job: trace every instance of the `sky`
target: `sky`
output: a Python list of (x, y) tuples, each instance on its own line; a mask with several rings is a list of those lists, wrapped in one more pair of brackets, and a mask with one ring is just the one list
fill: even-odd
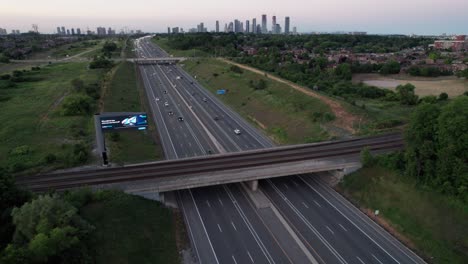
[(220, 21), (220, 28), (224, 30), (224, 24), (237, 19), (244, 22), (256, 17), (259, 24), (262, 14), (268, 14), (268, 28), (271, 29), (271, 16), (276, 15), (278, 23), (284, 28), (284, 17), (289, 16), (291, 20), (291, 27), (296, 26), (299, 32), (366, 31), (370, 34), (416, 34), (421, 35), (458, 34), (468, 34), (468, 0), (281, 0), (165, 0), (82, 0), (78, 1), (62, 0), (0, 0), (0, 28), (6, 28), (9, 32), (13, 29), (18, 29), (22, 32), (30, 30), (32, 24), (38, 24), (40, 33), (54, 33), (57, 26), (96, 30), (96, 26), (112, 27), (118, 31), (125, 27), (129, 29), (140, 29), (146, 32), (167, 32), (167, 27), (179, 26), (187, 31), (203, 21), (208, 30), (214, 30), (216, 20)]

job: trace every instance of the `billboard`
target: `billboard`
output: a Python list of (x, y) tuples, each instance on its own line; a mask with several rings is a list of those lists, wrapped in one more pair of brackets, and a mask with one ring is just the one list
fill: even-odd
[(224, 95), (226, 92), (226, 90), (222, 89), (218, 90), (217, 89), (217, 94), (220, 95)]
[(105, 131), (125, 129), (130, 129), (143, 130), (147, 129), (148, 125), (147, 117), (146, 113), (140, 113), (136, 114), (126, 115), (104, 116), (100, 116), (100, 122), (102, 130)]

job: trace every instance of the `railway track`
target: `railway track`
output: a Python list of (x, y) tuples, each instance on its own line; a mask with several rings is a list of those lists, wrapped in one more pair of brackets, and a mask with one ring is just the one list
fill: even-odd
[(373, 151), (381, 151), (399, 149), (405, 146), (401, 134), (390, 134), (378, 136), (304, 145), (290, 146), (236, 153), (206, 156), (202, 157), (156, 162), (152, 164), (139, 165), (127, 167), (102, 169), (73, 172), (55, 173), (31, 176), (17, 177), (17, 184), (34, 191), (41, 192), (51, 190), (61, 190), (84, 186), (144, 180), (189, 175), (195, 175), (214, 172), (241, 169), (307, 160), (322, 159), (359, 154), (364, 147), (368, 147)]

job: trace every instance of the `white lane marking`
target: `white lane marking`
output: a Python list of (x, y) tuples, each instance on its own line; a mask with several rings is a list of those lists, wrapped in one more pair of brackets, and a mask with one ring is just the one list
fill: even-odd
[(217, 224), (219, 230), (222, 234), (222, 230), (219, 224)]
[(295, 180), (292, 181), (297, 188), (299, 185)]
[(197, 212), (200, 220), (202, 224), (202, 226), (206, 235), (210, 246), (216, 261), (216, 263), (220, 264), (219, 263), (219, 262), (213, 247), (209, 236), (205, 226), (202, 218), (195, 200), (192, 192), (191, 189), (188, 189), (189, 192), (191, 196)]
[(247, 253), (252, 263), (255, 263), (249, 251), (247, 251)]
[(334, 233), (331, 228), (327, 225), (324, 226), (334, 235)]
[(357, 256), (356, 257), (362, 264), (366, 264), (365, 263), (362, 259)]
[(218, 200), (222, 207), (223, 206), (225, 205), (223, 203), (219, 196), (218, 194)]
[(208, 200), (206, 200), (206, 202), (208, 206), (208, 207), (212, 207), (211, 206)]
[(267, 179), (267, 181), (278, 195), (284, 199), (286, 203), (291, 209), (302, 221), (317, 237), (330, 251), (337, 259), (340, 263), (347, 263), (347, 262), (339, 253), (326, 239), (311, 223), (291, 202), (286, 199), (284, 193), (280, 191), (280, 189), (270, 180), (272, 179)]
[(383, 264), (375, 255), (371, 254), (373, 258), (374, 258), (381, 264)]
[(185, 219), (194, 245), (198, 260), (200, 260), (200, 257), (197, 245), (195, 239), (194, 234), (193, 236), (192, 228), (191, 228), (189, 220), (188, 220), (184, 204), (182, 200), (181, 195), (179, 191), (177, 191), (177, 195), (178, 195), (181, 202), (182, 208), (184, 219)]
[(313, 200), (315, 204), (319, 207), (321, 207), (321, 205), (315, 200)]
[(348, 231), (345, 227), (340, 224), (339, 225), (344, 231)]
[(235, 264), (237, 264), (237, 262), (233, 254), (232, 257), (232, 258)]
[(237, 231), (237, 229), (233, 222), (231, 220), (231, 223), (234, 229)]
[(302, 201), (303, 206), (308, 209), (309, 208), (307, 204), (303, 202)]
[(304, 183), (305, 183), (314, 191), (321, 196), (322, 200), (323, 199), (337, 211), (351, 223), (367, 237), (376, 245), (389, 256), (396, 262), (399, 263), (401, 263), (397, 260), (387, 251), (379, 244), (365, 232), (356, 224), (342, 212), (319, 192), (310, 184), (306, 181), (304, 180), (302, 176), (300, 176), (300, 177)]

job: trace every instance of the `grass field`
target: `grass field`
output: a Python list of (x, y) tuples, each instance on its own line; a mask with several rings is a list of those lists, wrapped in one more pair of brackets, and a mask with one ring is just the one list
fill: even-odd
[(417, 188), (413, 182), (397, 173), (378, 167), (360, 169), (358, 172), (345, 176), (344, 181), (338, 186), (346, 194), (363, 207), (380, 211), (379, 215), (391, 223), (391, 226), (411, 240), (414, 245), (427, 257), (433, 258), (431, 262), (452, 264), (459, 263), (468, 263), (468, 220), (468, 206), (443, 196), (436, 192)]
[(468, 91), (468, 80), (463, 80), (453, 76), (432, 78), (428, 77), (416, 77), (405, 74), (387, 76), (383, 76), (378, 74), (355, 74), (353, 77), (353, 82), (359, 82), (361, 81), (368, 84), (383, 88), (387, 88), (395, 90), (396, 86), (403, 84), (410, 83), (416, 86), (415, 92), (420, 96), (434, 95), (437, 96), (443, 92), (447, 93), (451, 98), (462, 94), (466, 91)]
[(180, 262), (176, 245), (174, 224), (172, 212), (157, 202), (118, 192), (102, 191), (96, 195), (101, 196), (100, 201), (90, 203), (83, 208), (80, 213), (89, 223), (97, 228), (92, 232), (88, 243), (93, 252), (94, 258), (97, 264), (111, 263), (116, 264), (130, 264), (161, 263), (168, 264)]
[[(106, 90), (103, 108), (104, 112), (140, 112), (144, 111), (141, 98), (144, 96), (144, 91), (138, 87), (135, 69), (133, 64), (129, 62), (125, 62), (118, 65), (115, 73)], [(127, 131), (119, 133), (118, 140), (112, 140), (110, 135), (106, 135), (106, 142), (110, 149), (110, 161), (121, 164), (126, 163), (132, 163), (156, 160), (162, 158), (162, 150), (160, 145), (156, 144), (152, 137), (152, 133), (156, 129), (150, 119), (150, 126), (149, 131)]]
[(158, 37), (157, 39), (155, 38), (150, 39), (168, 53), (176, 57), (205, 57), (209, 56), (209, 54), (203, 51), (196, 49), (185, 50), (181, 50), (173, 49), (167, 44), (168, 40), (169, 39), (165, 38)]
[[(73, 155), (73, 144), (82, 143), (88, 144), (93, 137), (93, 125), (91, 117), (77, 116), (62, 116), (61, 111), (61, 101), (71, 90), (71, 79), (80, 78), (88, 84), (98, 82), (103, 74), (103, 70), (88, 70), (88, 63), (65, 63), (63, 64), (55, 64), (41, 68), (39, 71), (30, 71), (24, 74), (29, 81), (15, 83), (17, 87), (0, 89), (0, 95), (3, 99), (0, 103), (0, 121), (2, 125), (0, 129), (0, 166), (6, 167), (15, 172), (34, 168), (34, 171), (72, 166), (68, 161)], [(47, 163), (45, 157), (49, 154), (53, 154), (57, 157), (55, 161), (50, 159)], [(2, 80), (0, 87), (8, 81)]]
[[(245, 118), (257, 126), (265, 130), (267, 134), (277, 142), (281, 144), (291, 144), (320, 141), (329, 138), (328, 133), (320, 127), (323, 122), (316, 117), (330, 112), (329, 107), (318, 99), (306, 96), (284, 84), (265, 78), (260, 75), (244, 70), (241, 74), (232, 72), (229, 65), (218, 60), (208, 59), (192, 60), (186, 61), (184, 67), (191, 75), (197, 75), (198, 81), (214, 94), (217, 89), (230, 89), (226, 95), (217, 95), (222, 101), (239, 113)], [(267, 88), (263, 90), (256, 90), (249, 85), (250, 80), (257, 84), (261, 78), (267, 83)], [(214, 76), (215, 73), (219, 75)]]

